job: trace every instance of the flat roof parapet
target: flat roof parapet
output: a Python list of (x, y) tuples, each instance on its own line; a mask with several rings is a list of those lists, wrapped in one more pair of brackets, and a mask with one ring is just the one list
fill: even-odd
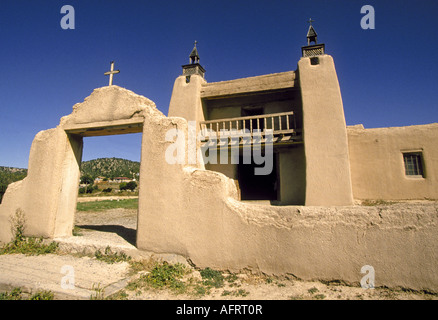
[(202, 85), (201, 92), (201, 98), (206, 99), (213, 99), (218, 97), (262, 92), (265, 91), (272, 91), (288, 89), (296, 87), (296, 71), (287, 71), (289, 72), (284, 72), (258, 76), (218, 82), (206, 83)]

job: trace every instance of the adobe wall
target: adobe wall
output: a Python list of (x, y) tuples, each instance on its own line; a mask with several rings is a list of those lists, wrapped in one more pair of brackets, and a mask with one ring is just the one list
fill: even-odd
[(416, 205), (380, 207), (343, 206), (339, 207), (267, 206), (239, 202), (234, 182), (223, 174), (183, 164), (170, 164), (162, 160), (170, 143), (163, 138), (166, 131), (175, 127), (186, 133), (187, 123), (183, 118), (169, 118), (158, 116), (146, 119), (143, 134), (141, 177), (148, 177), (140, 190), (137, 243), (139, 249), (160, 253), (174, 253), (185, 256), (200, 268), (208, 267), (235, 271), (245, 268), (261, 271), (270, 274), (291, 274), (303, 280), (339, 280), (357, 284), (364, 275), (359, 272), (364, 264), (373, 266), (376, 273), (376, 286), (401, 287), (438, 292), (438, 275), (435, 271), (438, 265), (438, 207), (436, 203), (420, 207)]
[(73, 106), (73, 113), (60, 119), (60, 123), (56, 128), (45, 130), (38, 133), (33, 140), (29, 156), (28, 174), (25, 179), (9, 185), (0, 206), (0, 242), (9, 242), (12, 236), (10, 219), (18, 209), (23, 210), (25, 217), (25, 235), (50, 238), (68, 236), (72, 234), (78, 191), (83, 143), (83, 137), (88, 136), (137, 132), (143, 124), (144, 118), (143, 113), (145, 109), (149, 108), (159, 112), (152, 101), (146, 98), (135, 94), (131, 91), (115, 86), (95, 89), (91, 95), (82, 102)]
[[(389, 200), (412, 199), (438, 199), (438, 150), (437, 146), (438, 136), (438, 122), (433, 124), (386, 128), (364, 129), (362, 125), (347, 127), (353, 194), (355, 199), (384, 199)], [(425, 176), (424, 178), (406, 176), (402, 152), (421, 151), (423, 156)]]
[[(10, 218), (18, 208), (22, 210), (25, 216), (25, 235), (33, 236), (52, 237), (64, 235), (66, 231), (70, 234), (73, 227), (73, 218), (67, 216), (75, 211), (79, 174), (80, 155), (82, 151), (82, 140), (68, 136), (64, 130), (59, 127), (39, 132), (35, 137), (32, 144), (29, 157), (28, 173), (27, 178), (9, 185), (0, 206), (0, 241), (7, 242), (12, 238)], [(65, 192), (60, 194), (64, 187)], [(72, 182), (74, 187), (69, 186)]]

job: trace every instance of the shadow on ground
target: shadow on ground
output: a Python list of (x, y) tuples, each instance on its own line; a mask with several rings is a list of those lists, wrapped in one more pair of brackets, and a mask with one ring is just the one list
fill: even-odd
[(127, 228), (121, 225), (77, 225), (78, 228), (97, 231), (104, 232), (114, 233), (116, 234), (125, 240), (132, 245), (136, 246), (136, 229), (131, 228)]

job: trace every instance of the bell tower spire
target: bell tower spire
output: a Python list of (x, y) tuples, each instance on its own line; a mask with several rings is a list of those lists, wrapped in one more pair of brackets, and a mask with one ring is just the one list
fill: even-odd
[(310, 25), (308, 31), (307, 35), (308, 47), (312, 41), (313, 42), (316, 44), (317, 44), (317, 34), (315, 30), (312, 25), (312, 21), (313, 22), (315, 21), (310, 18), (308, 21)]
[(193, 75), (198, 75), (204, 78), (205, 73), (205, 69), (199, 64), (199, 60), (200, 60), (197, 48), (197, 41), (195, 41), (194, 46), (189, 56), (189, 64), (185, 65), (182, 66), (183, 70), (183, 75), (186, 76), (186, 83), (190, 82), (190, 77)]
[[(312, 24), (312, 22), (316, 22), (310, 18), (308, 21), (310, 25), (307, 34), (307, 46), (303, 46), (302, 49), (302, 57), (312, 57), (325, 54), (325, 44), (318, 44), (317, 41), (317, 34)], [(315, 44), (311, 45), (312, 41)]]
[(197, 63), (199, 63), (199, 56), (196, 45), (197, 45), (197, 41), (195, 41), (194, 44), (194, 48), (193, 48), (191, 53), (190, 54), (189, 59), (190, 57), (190, 64)]

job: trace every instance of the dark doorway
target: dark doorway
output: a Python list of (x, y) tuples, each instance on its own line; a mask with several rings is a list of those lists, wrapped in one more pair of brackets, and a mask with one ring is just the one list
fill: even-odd
[(253, 162), (250, 164), (244, 164), (242, 158), (239, 159), (238, 170), (238, 180), (241, 193), (241, 200), (277, 200), (277, 189), (278, 185), (277, 176), (277, 158), (276, 153), (273, 153), (273, 168), (271, 173), (267, 175), (255, 175), (253, 170), (257, 167), (263, 167), (265, 164), (258, 165)]
[[(243, 117), (250, 116), (256, 116), (263, 115), (263, 108), (261, 107), (245, 107), (241, 109), (241, 114)], [(251, 127), (253, 130), (258, 129), (262, 131), (264, 130), (264, 124), (263, 119), (258, 119), (260, 120), (254, 119), (247, 119), (249, 120), (245, 120), (245, 126), (249, 131)]]

